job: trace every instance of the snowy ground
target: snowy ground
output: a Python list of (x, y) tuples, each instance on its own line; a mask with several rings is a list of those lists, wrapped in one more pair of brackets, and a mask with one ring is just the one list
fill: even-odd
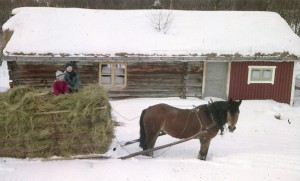
[[(212, 140), (208, 155), (206, 162), (196, 159), (199, 149), (199, 140), (192, 140), (166, 149), (160, 150), (155, 152), (155, 158), (151, 158), (140, 156), (126, 160), (120, 160), (119, 157), (141, 150), (137, 144), (124, 147), (119, 146), (129, 140), (135, 139), (139, 137), (139, 124), (138, 122), (141, 111), (151, 105), (159, 103), (166, 103), (179, 108), (191, 108), (195, 105), (206, 104), (207, 100), (191, 99), (166, 98), (162, 99), (134, 99), (111, 101), (114, 116), (117, 121), (125, 124), (116, 128), (116, 137), (109, 151), (106, 155), (111, 157), (111, 159), (105, 160), (75, 160), (53, 161), (42, 161), (42, 159), (26, 159), (0, 158), (0, 181), (17, 181), (21, 180), (36, 181), (68, 180), (72, 181), (76, 180), (80, 181), (93, 180), (101, 181), (112, 180), (128, 180), (132, 181), (163, 180), (241, 180), (300, 180), (300, 106), (292, 107), (286, 104), (281, 104), (270, 100), (258, 101), (243, 101), (241, 107), (241, 113), (237, 126), (237, 130), (233, 133), (226, 132), (224, 136), (219, 135)], [(0, 69), (0, 88), (7, 89), (8, 85), (7, 70), (5, 63)], [(163, 136), (158, 139), (157, 146), (175, 141), (177, 140), (168, 136)], [(274, 118), (275, 114), (281, 114), (281, 121)], [(300, 70), (298, 63), (297, 73)], [(296, 92), (299, 99), (300, 93)]]
[[(218, 135), (212, 142), (209, 151), (207, 161), (201, 161), (196, 159), (199, 149), (199, 140), (192, 140), (166, 149), (160, 150), (155, 152), (155, 158), (151, 158), (140, 156), (126, 160), (121, 160), (116, 158), (141, 150), (136, 143), (122, 148), (119, 144), (124, 144), (126, 141), (138, 138), (139, 134), (139, 126), (138, 122), (141, 111), (151, 105), (158, 103), (165, 103), (182, 108), (192, 108), (192, 105), (197, 105), (207, 103), (205, 100), (193, 99), (163, 98), (165, 99), (132, 99), (115, 101), (111, 101), (113, 109), (113, 114), (118, 121), (125, 124), (116, 128), (116, 138), (107, 155), (113, 158), (105, 160), (76, 160), (54, 161), (43, 161), (40, 159), (26, 160), (7, 158), (0, 158), (0, 181), (7, 181), (28, 180), (32, 181), (69, 180), (129, 180), (133, 181), (148, 180), (269, 180), (300, 180), (300, 107), (290, 107), (289, 105), (277, 103), (269, 100), (261, 101), (243, 101), (239, 121), (237, 125), (237, 130), (233, 133), (226, 132), (223, 136)], [(176, 140), (168, 136), (163, 136), (158, 139), (157, 145), (169, 143)], [(274, 119), (274, 115), (280, 113), (281, 115), (281, 120)], [(112, 148), (116, 148), (115, 152)]]

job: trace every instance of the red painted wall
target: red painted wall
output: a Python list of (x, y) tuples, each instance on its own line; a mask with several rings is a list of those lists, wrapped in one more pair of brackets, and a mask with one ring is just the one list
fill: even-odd
[[(286, 103), (290, 104), (290, 100), (292, 84), (294, 64), (294, 62), (232, 62), (231, 65), (230, 86), (229, 89), (229, 98), (240, 100), (239, 99), (247, 100), (262, 99), (272, 99), (278, 102)], [(274, 84), (248, 84), (248, 66), (276, 66)]]

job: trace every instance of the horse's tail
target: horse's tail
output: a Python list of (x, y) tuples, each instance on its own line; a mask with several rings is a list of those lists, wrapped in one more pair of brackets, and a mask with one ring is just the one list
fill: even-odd
[(140, 119), (140, 135), (139, 142), (140, 142), (139, 146), (145, 150), (146, 148), (147, 150), (147, 146), (145, 141), (146, 137), (146, 133), (145, 131), (143, 119), (146, 112), (146, 109), (144, 109), (141, 114)]

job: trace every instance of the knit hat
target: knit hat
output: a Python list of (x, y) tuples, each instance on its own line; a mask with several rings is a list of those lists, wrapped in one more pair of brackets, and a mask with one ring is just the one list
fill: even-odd
[(58, 70), (56, 72), (56, 76), (57, 78), (61, 76), (64, 76), (64, 73), (62, 71)]
[(65, 68), (70, 67), (68, 66), (72, 66), (72, 63), (69, 62), (65, 64)]

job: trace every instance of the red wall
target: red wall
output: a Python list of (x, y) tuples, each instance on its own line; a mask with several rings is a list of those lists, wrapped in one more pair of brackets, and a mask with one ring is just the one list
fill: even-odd
[[(272, 99), (278, 102), (286, 103), (290, 104), (290, 100), (292, 84), (293, 72), (294, 66), (294, 62), (232, 62), (231, 65), (230, 86), (229, 89), (229, 98), (235, 99), (237, 100), (241, 99), (245, 100), (264, 99)], [(247, 84), (248, 78), (248, 66), (276, 66), (274, 84)]]

